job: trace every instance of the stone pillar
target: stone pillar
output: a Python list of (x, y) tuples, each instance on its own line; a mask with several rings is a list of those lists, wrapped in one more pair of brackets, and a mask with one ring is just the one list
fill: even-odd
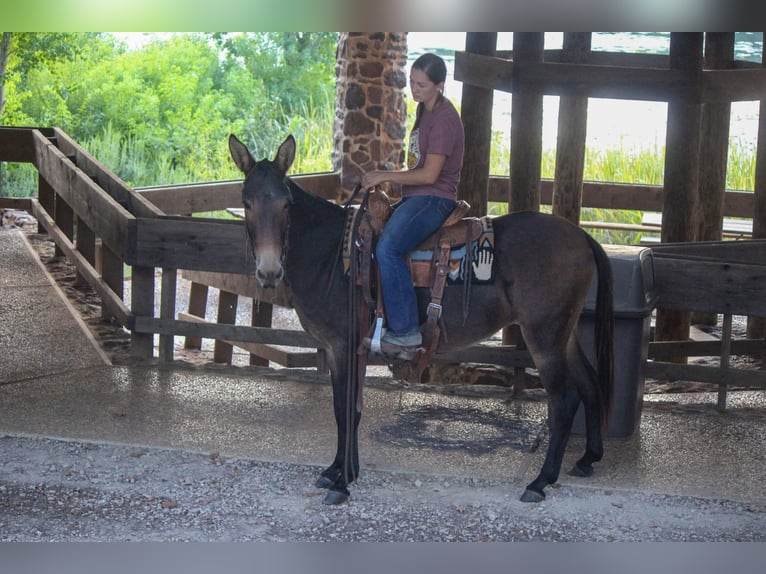
[(336, 110), (334, 122), (333, 170), (340, 172), (341, 189), (337, 200), (345, 201), (353, 191), (364, 172), (374, 169), (401, 169), (405, 160), (406, 112), (404, 90), (407, 85), (407, 33), (339, 33), (336, 72)]

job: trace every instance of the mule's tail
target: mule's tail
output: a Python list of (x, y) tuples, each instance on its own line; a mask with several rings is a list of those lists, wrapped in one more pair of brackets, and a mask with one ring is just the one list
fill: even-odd
[(598, 277), (596, 307), (595, 332), (597, 375), (602, 421), (605, 427), (608, 422), (610, 415), (614, 381), (614, 358), (613, 323), (614, 319), (613, 310), (613, 281), (610, 261), (602, 246), (589, 235), (587, 235), (596, 264)]

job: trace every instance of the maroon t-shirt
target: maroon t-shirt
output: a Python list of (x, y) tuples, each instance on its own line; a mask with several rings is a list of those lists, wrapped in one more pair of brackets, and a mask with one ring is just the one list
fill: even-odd
[(431, 185), (402, 185), (402, 196), (433, 195), (455, 200), (462, 166), (464, 149), (464, 133), (462, 121), (457, 111), (451, 102), (445, 98), (442, 102), (431, 111), (423, 110), (418, 127), (411, 131), (407, 163), (409, 169), (423, 167), (427, 154), (441, 154), (446, 156), (446, 161), (435, 183)]

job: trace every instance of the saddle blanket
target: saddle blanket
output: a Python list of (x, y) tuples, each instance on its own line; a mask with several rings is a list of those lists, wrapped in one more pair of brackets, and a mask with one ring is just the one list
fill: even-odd
[[(491, 217), (485, 216), (480, 219), (482, 226), (482, 231), (478, 240), (465, 244), (456, 245), (451, 251), (449, 261), (450, 270), (447, 280), (447, 285), (464, 284), (467, 277), (473, 285), (492, 283), (495, 277), (494, 252), (494, 235)], [(413, 281), (416, 286), (431, 287), (433, 283), (434, 258), (439, 256), (431, 250), (411, 252), (408, 258)], [(354, 217), (358, 215), (358, 209), (352, 208), (352, 212), (347, 220), (344, 232), (343, 260), (345, 273), (348, 274), (350, 268), (351, 232)], [(467, 254), (467, 249), (470, 245), (470, 253)]]
[[(472, 284), (483, 284), (492, 283), (495, 277), (494, 252), (494, 237), (491, 218), (484, 216), (481, 220), (483, 227), (480, 237), (475, 241), (468, 244), (457, 245), (450, 251), (449, 262), (449, 271), (447, 279), (447, 285), (453, 285), (464, 284), (467, 278)], [(430, 250), (424, 251), (414, 251), (410, 253), (410, 267), (415, 285), (429, 287), (433, 284), (432, 272), (434, 260), (434, 253)], [(470, 253), (466, 252), (470, 246)]]

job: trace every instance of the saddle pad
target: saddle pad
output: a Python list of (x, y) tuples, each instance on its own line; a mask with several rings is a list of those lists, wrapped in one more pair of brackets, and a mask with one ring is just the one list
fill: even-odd
[[(494, 236), (491, 218), (484, 216), (481, 220), (483, 228), (482, 233), (477, 241), (470, 243), (471, 251), (467, 258), (467, 245), (457, 245), (450, 251), (449, 264), (450, 269), (447, 279), (447, 285), (464, 284), (467, 277), (472, 284), (483, 284), (492, 283), (495, 277), (494, 254)], [(410, 267), (415, 285), (422, 287), (431, 287), (433, 283), (432, 273), (434, 253), (429, 250), (426, 251), (414, 251), (410, 253)]]

